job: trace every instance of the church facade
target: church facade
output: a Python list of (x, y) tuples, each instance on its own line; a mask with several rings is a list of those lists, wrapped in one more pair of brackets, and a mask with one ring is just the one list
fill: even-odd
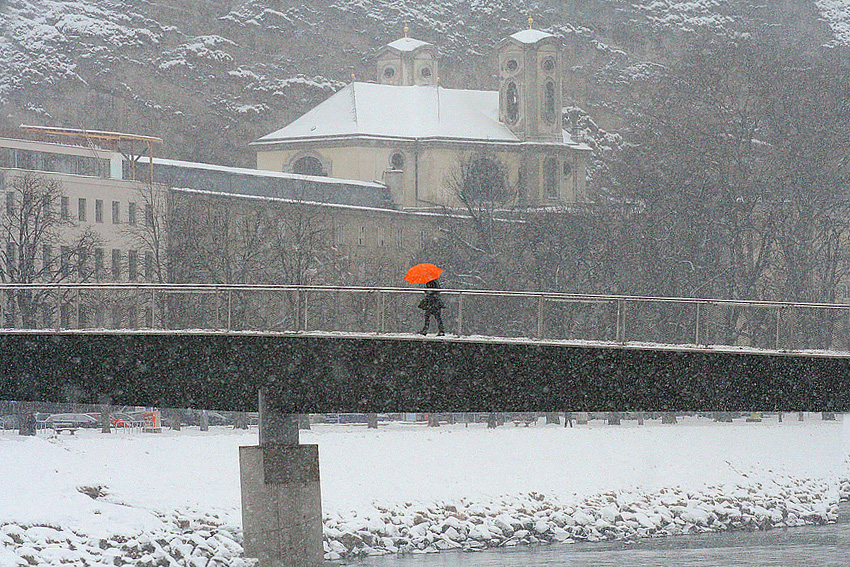
[(561, 43), (554, 35), (528, 28), (505, 39), (498, 44), (499, 91), (487, 91), (443, 88), (438, 81), (438, 55), (433, 45), (406, 36), (383, 47), (377, 54), (375, 83), (353, 82), (290, 124), (253, 142), (259, 169), (380, 182), (389, 187), (395, 205), (407, 210), (461, 206), (457, 179), (464, 163), (477, 159), (497, 166), (515, 192), (518, 204), (532, 208), (586, 202), (586, 161), (591, 148), (573, 139), (562, 127)]

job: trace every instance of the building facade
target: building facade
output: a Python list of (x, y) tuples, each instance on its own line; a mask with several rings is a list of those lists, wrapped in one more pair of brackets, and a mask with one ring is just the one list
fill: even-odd
[(464, 162), (482, 155), (505, 171), (507, 184), (515, 190), (518, 205), (533, 207), (587, 202), (585, 182), (589, 147), (575, 140), (562, 128), (561, 41), (551, 34), (530, 29), (513, 34), (498, 45), (500, 87), (497, 92), (442, 88), (438, 82), (436, 49), (431, 44), (410, 38), (398, 39), (378, 51), (376, 83), (353, 82), (292, 123), (251, 143), (257, 152), (257, 169), (382, 182), (390, 188), (394, 202), (402, 209), (461, 206), (457, 188), (452, 182)]

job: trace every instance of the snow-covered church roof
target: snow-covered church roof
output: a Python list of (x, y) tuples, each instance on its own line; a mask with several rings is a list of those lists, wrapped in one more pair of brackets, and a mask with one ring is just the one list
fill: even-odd
[(430, 46), (433, 44), (416, 39), (407, 37), (403, 37), (388, 44), (384, 47), (403, 52), (413, 51), (424, 46)]
[[(358, 136), (363, 137), (398, 138), (414, 139), (433, 138), (476, 141), (507, 142), (520, 142), (519, 138), (503, 123), (499, 121), (499, 93), (495, 91), (448, 89), (437, 86), (400, 86), (353, 82), (290, 124), (255, 141), (250, 145), (259, 146), (283, 142)], [(565, 131), (563, 142), (577, 148), (585, 145), (574, 143)]]

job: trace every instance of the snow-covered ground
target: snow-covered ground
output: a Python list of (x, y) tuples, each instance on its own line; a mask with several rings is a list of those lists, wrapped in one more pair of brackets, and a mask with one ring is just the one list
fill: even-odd
[[(824, 422), (815, 413), (798, 422), (795, 414), (786, 414), (780, 424), (774, 415), (759, 423), (716, 423), (706, 418), (686, 417), (674, 426), (655, 420), (609, 427), (600, 420), (572, 428), (538, 423), (530, 427), (505, 426), (490, 431), (482, 424), (454, 424), (431, 429), (420, 424), (392, 423), (371, 431), (360, 425), (317, 425), (301, 434), (301, 442), (319, 444), (326, 555), (330, 560), (368, 553), (411, 552), (667, 535), (714, 530), (791, 526), (834, 521), (839, 499), (850, 495), (850, 416)], [(256, 444), (256, 433), (213, 427), (209, 433), (186, 427), (182, 432), (101, 434), (96, 430), (78, 431), (76, 435), (21, 437), (10, 432), (0, 433), (0, 565), (184, 565), (194, 567), (241, 566), (248, 562), (242, 558), (238, 446)]]

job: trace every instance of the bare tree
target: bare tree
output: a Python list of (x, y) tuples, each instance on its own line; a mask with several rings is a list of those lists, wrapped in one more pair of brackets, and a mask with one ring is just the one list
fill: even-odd
[[(0, 251), (0, 282), (18, 284), (84, 282), (93, 279), (94, 269), (91, 261), (94, 249), (102, 243), (99, 235), (87, 227), (82, 230), (74, 230), (76, 225), (62, 208), (65, 195), (60, 182), (34, 173), (12, 176), (6, 192), (5, 213), (0, 219), (5, 245)], [(9, 322), (14, 325), (19, 323), (26, 327), (36, 326), (39, 311), (47, 321), (52, 315), (55, 298), (51, 301), (48, 290), (26, 289), (7, 293)]]
[(455, 167), (450, 170), (444, 181), (446, 186), (462, 205), (463, 212), (459, 215), (448, 209), (444, 209), (444, 220), (441, 230), (443, 237), (435, 246), (436, 250), (425, 250), (429, 254), (436, 254), (457, 278), (459, 283), (471, 287), (511, 287), (512, 283), (506, 273), (511, 247), (508, 243), (515, 214), (513, 208), (518, 193), (517, 188), (510, 183), (507, 167), (495, 157), (485, 153), (476, 152), (460, 158)]

